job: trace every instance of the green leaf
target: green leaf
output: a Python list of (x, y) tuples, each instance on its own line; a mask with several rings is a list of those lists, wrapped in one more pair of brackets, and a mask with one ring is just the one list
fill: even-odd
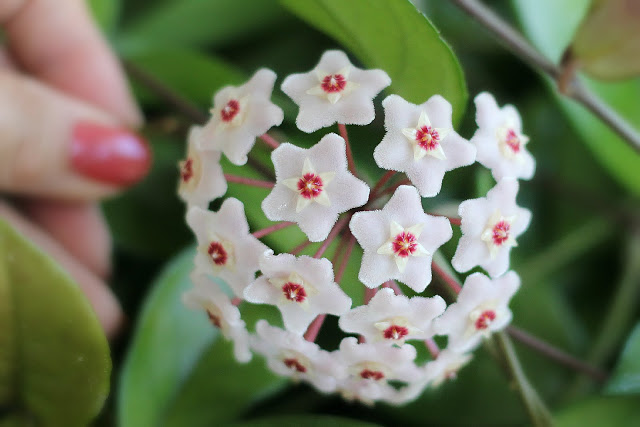
[(189, 275), (193, 268), (194, 249), (188, 249), (172, 261), (155, 283), (139, 319), (132, 345), (123, 368), (118, 398), (118, 425), (141, 427), (162, 425), (173, 426), (200, 426), (217, 425), (232, 420), (257, 399), (275, 391), (281, 382), (267, 370), (260, 357), (245, 365), (236, 362), (231, 353), (229, 344), (218, 338), (218, 334), (204, 314), (189, 310), (182, 303), (181, 295), (192, 286)]
[(111, 363), (108, 344), (101, 327), (88, 301), (80, 289), (58, 265), (0, 218), (0, 423), (13, 425), (85, 426), (99, 413), (108, 394)]
[[(597, 161), (624, 187), (636, 195), (640, 195), (640, 181), (637, 177), (637, 171), (640, 167), (640, 156), (625, 142), (599, 120), (581, 106), (572, 101), (557, 95), (558, 100), (574, 127)], [(558, 62), (562, 53), (570, 41), (589, 4), (588, 0), (570, 0), (559, 2), (552, 0), (541, 0), (534, 2), (526, 0), (512, 0), (526, 35), (540, 51), (554, 62)], [(623, 117), (637, 128), (638, 118), (640, 114), (640, 104), (636, 102), (640, 89), (640, 79), (617, 83), (602, 83), (585, 78), (583, 83)], [(555, 84), (547, 79), (550, 89), (555, 94)]]
[(185, 251), (169, 264), (156, 281), (137, 322), (136, 331), (122, 371), (118, 396), (118, 425), (135, 427), (156, 426), (164, 419), (164, 412), (179, 388), (182, 382), (186, 380), (196, 365), (201, 355), (217, 338), (217, 331), (213, 328), (204, 315), (187, 309), (182, 303), (181, 295), (192, 286), (189, 275), (193, 268), (194, 248)]
[(278, 416), (262, 418), (231, 425), (234, 427), (270, 427), (274, 426), (283, 427), (297, 427), (301, 426), (310, 427), (323, 427), (327, 426), (338, 427), (374, 427), (379, 425), (354, 419), (330, 416), (308, 415), (290, 415), (288, 416)]
[(178, 175), (177, 164), (184, 154), (186, 145), (183, 141), (158, 135), (154, 133), (145, 134), (151, 142), (154, 160), (153, 168), (145, 179), (122, 195), (103, 203), (103, 209), (116, 244), (120, 248), (130, 253), (144, 256), (148, 258), (159, 258), (169, 256), (192, 240), (192, 235), (184, 223), (185, 204), (177, 198), (177, 185)]
[(625, 347), (612, 375), (606, 387), (606, 393), (614, 395), (619, 394), (640, 394), (640, 323), (638, 323), (627, 340)]
[(635, 427), (639, 425), (640, 421), (640, 403), (637, 398), (591, 398), (591, 399), (575, 404), (561, 412), (556, 416), (556, 425), (559, 427), (573, 427), (596, 426), (619, 427)]
[(120, 0), (88, 0), (88, 4), (94, 19), (101, 29), (106, 33), (112, 32), (115, 28), (119, 17), (120, 7)]
[[(183, 97), (200, 106), (207, 109), (211, 106), (212, 94), (220, 88), (227, 85), (234, 85), (244, 82), (246, 75), (240, 71), (220, 60), (210, 55), (205, 55), (197, 51), (176, 47), (150, 46), (146, 48), (134, 51), (124, 51), (123, 54), (127, 61), (138, 67)], [(158, 100), (155, 96), (146, 91), (141, 92), (138, 86), (138, 91), (142, 96), (142, 102), (148, 102)]]
[(275, 0), (254, 1), (249, 3), (235, 0), (171, 0), (153, 8), (140, 19), (128, 27), (120, 41), (128, 46), (134, 47), (143, 46), (149, 43), (173, 46), (219, 46), (245, 39), (284, 21), (285, 15)]
[(458, 123), (465, 109), (467, 94), (463, 73), (457, 60), (451, 49), (441, 38), (438, 32), (426, 17), (419, 12), (408, 0), (389, 1), (385, 0), (311, 0), (307, 1), (283, 0), (283, 5), (315, 27), (331, 36), (353, 53), (369, 68), (380, 68), (387, 72), (392, 80), (392, 85), (388, 88), (388, 92), (397, 94), (414, 103), (423, 103), (432, 95), (439, 94), (445, 97), (453, 106), (454, 123)]

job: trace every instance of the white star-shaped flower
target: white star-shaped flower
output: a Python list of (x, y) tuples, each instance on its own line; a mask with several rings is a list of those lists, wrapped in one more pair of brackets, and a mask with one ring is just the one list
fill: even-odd
[(482, 338), (486, 338), (494, 332), (504, 328), (511, 322), (512, 314), (508, 307), (509, 302), (520, 286), (520, 279), (515, 272), (511, 271), (498, 278), (492, 280), (480, 273), (471, 274), (465, 281), (461, 291), (458, 295), (457, 302), (449, 306), (443, 315), (434, 321), (434, 328), (438, 334), (448, 336), (448, 348), (458, 353), (463, 353), (471, 350), (479, 344)]
[(190, 277), (195, 286), (191, 289), (183, 294), (183, 302), (189, 308), (196, 310), (205, 310), (210, 322), (219, 329), (226, 338), (234, 342), (234, 353), (237, 360), (243, 363), (248, 362), (251, 358), (251, 352), (249, 348), (249, 335), (244, 322), (237, 307), (232, 304), (227, 296), (220, 290), (218, 285), (207, 276), (192, 273)]
[(347, 169), (346, 148), (344, 140), (338, 135), (331, 133), (326, 135), (315, 145), (309, 149), (303, 149), (288, 143), (282, 144), (271, 153), (276, 175), (276, 183), (272, 191), (262, 202), (262, 208), (268, 218), (273, 221), (295, 221), (312, 242), (324, 240), (337, 220), (340, 213), (365, 204), (369, 196), (369, 188), (367, 184), (353, 176)]
[(338, 353), (342, 363), (343, 371), (339, 378), (338, 387), (346, 397), (355, 398), (364, 402), (373, 402), (379, 400), (386, 400), (393, 401), (397, 390), (387, 382), (390, 380), (410, 383), (418, 374), (418, 370), (413, 361), (417, 355), (414, 347), (408, 344), (398, 347), (379, 342), (359, 344), (356, 338), (349, 337), (342, 340)]
[(283, 120), (283, 111), (270, 100), (276, 78), (276, 74), (272, 71), (264, 68), (257, 71), (247, 83), (239, 87), (228, 86), (223, 88), (214, 95), (214, 106), (211, 110), (212, 116), (203, 129), (203, 137), (200, 144), (202, 149), (222, 151), (233, 164), (244, 165), (247, 161), (247, 155), (253, 146), (257, 137), (267, 132), (271, 127), (280, 125)]
[(234, 198), (229, 198), (224, 201), (219, 211), (215, 213), (194, 206), (187, 212), (187, 222), (196, 236), (198, 243), (198, 250), (195, 260), (196, 272), (219, 277), (229, 285), (236, 296), (242, 298), (244, 288), (255, 279), (255, 275), (259, 268), (259, 258), (270, 249), (249, 233), (249, 227), (245, 216), (243, 203)]
[(260, 269), (263, 274), (246, 288), (244, 292), (244, 298), (248, 301), (254, 303), (275, 305), (280, 309), (286, 329), (298, 334), (303, 334), (316, 316), (322, 314), (342, 315), (351, 308), (351, 300), (334, 281), (334, 276), (331, 262), (325, 258), (317, 259), (306, 256), (296, 257), (290, 254), (275, 255), (267, 254), (260, 259)]
[(528, 228), (531, 218), (531, 212), (516, 205), (516, 197), (518, 190), (518, 181), (513, 178), (504, 178), (492, 189), (488, 193), (486, 198), (473, 199), (464, 201), (459, 208), (462, 235), (452, 262), (453, 267), (460, 272), (465, 272), (478, 265), (485, 269), (491, 277), (501, 276), (509, 268), (509, 254), (512, 247), (516, 246), (516, 238)]
[(378, 291), (368, 304), (354, 308), (340, 317), (339, 324), (340, 328), (346, 332), (361, 334), (369, 342), (383, 341), (390, 344), (401, 345), (407, 340), (431, 338), (434, 334), (431, 326), (432, 320), (442, 314), (447, 306), (445, 302), (439, 295), (430, 298), (418, 297), (409, 298), (403, 295), (395, 295), (393, 289), (383, 288)]
[(373, 100), (377, 94), (391, 83), (389, 76), (382, 70), (362, 70), (353, 66), (344, 52), (336, 50), (331, 50), (323, 54), (316, 68), (307, 73), (289, 75), (284, 81), (281, 88), (300, 108), (296, 122), (299, 129), (309, 133), (336, 123), (362, 125), (370, 124), (375, 116)]
[(352, 217), (350, 224), (351, 231), (364, 251), (359, 276), (360, 281), (372, 289), (391, 279), (400, 280), (417, 292), (422, 292), (431, 281), (431, 264), (433, 252), (452, 237), (451, 225), (446, 218), (428, 215), (423, 210), (420, 196), (413, 186), (400, 186), (382, 210), (359, 212)]
[(427, 380), (432, 388), (438, 388), (443, 382), (456, 379), (459, 370), (471, 361), (472, 354), (455, 352), (448, 348), (439, 353), (436, 359), (427, 363), (424, 368)]
[(476, 152), (475, 147), (455, 132), (452, 125), (452, 105), (439, 95), (432, 96), (428, 101), (420, 105), (413, 105), (397, 95), (390, 95), (384, 101), (386, 135), (374, 151), (374, 159), (381, 168), (405, 173), (423, 197), (433, 197), (440, 192), (445, 172), (472, 164), (475, 160)]
[(187, 157), (179, 163), (180, 177), (180, 181), (178, 192), (179, 196), (186, 202), (188, 207), (195, 206), (206, 208), (211, 201), (225, 194), (227, 190), (227, 184), (220, 163), (220, 152), (211, 150), (207, 151), (198, 150), (198, 142), (202, 137), (202, 127), (194, 126), (189, 130)]
[(331, 353), (323, 350), (315, 343), (307, 341), (300, 335), (269, 325), (266, 320), (262, 319), (256, 323), (257, 338), (253, 340), (252, 348), (267, 358), (267, 364), (272, 371), (284, 376), (291, 377), (296, 380), (306, 380), (323, 392), (333, 392), (336, 388), (336, 382), (335, 375), (337, 362)]
[(530, 139), (522, 133), (522, 125), (520, 115), (513, 105), (507, 105), (500, 109), (491, 93), (484, 92), (475, 97), (474, 101), (476, 106), (476, 121), (479, 127), (470, 141), (477, 147), (477, 161), (491, 170), (494, 178), (498, 181), (505, 177), (509, 177), (525, 179), (531, 179), (535, 171), (535, 161), (532, 155), (527, 151), (525, 145)]

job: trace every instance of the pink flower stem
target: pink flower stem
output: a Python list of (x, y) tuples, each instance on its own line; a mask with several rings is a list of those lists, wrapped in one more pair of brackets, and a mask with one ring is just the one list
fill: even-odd
[(382, 187), (385, 184), (398, 172), (391, 170), (387, 172), (386, 172), (376, 184), (371, 192), (370, 197), (370, 199), (374, 199), (376, 197), (377, 193)]
[(265, 143), (265, 144), (274, 149), (276, 149), (279, 147), (280, 143), (272, 137), (266, 133), (258, 137)]
[(335, 279), (336, 283), (340, 283), (344, 274), (354, 247), (356, 242), (355, 237), (351, 235), (347, 244), (347, 246), (341, 263), (336, 274)]
[(320, 258), (328, 248), (342, 230), (348, 223), (348, 222), (352, 215), (346, 215), (340, 218), (334, 226), (326, 239), (322, 244), (314, 256), (314, 258)]
[(368, 304), (371, 299), (375, 296), (377, 292), (377, 288), (369, 288), (365, 286), (364, 303), (364, 304)]
[(385, 189), (379, 192), (375, 195), (376, 196), (371, 198), (372, 201), (378, 199), (383, 196), (387, 194), (395, 192), (395, 191), (399, 186), (404, 185), (408, 185), (412, 182), (408, 179), (404, 179), (396, 184)]
[(284, 222), (277, 223), (273, 225), (257, 231), (253, 232), (252, 235), (258, 239), (263, 237), (273, 232), (277, 231), (295, 224), (294, 222), (288, 222), (282, 221)]
[(234, 297), (231, 301), (231, 303), (235, 306), (239, 306), (243, 301), (244, 300), (238, 297)]
[(248, 178), (230, 174), (224, 174), (225, 178), (228, 182), (231, 182), (243, 184), (256, 187), (265, 188), (269, 188), (269, 189), (273, 188), (275, 184), (272, 182)]
[(432, 269), (451, 289), (451, 290), (457, 294), (461, 291), (462, 288), (456, 279), (455, 279), (448, 274), (434, 261), (432, 264)]
[(390, 280), (386, 282), (381, 286), (393, 289), (396, 295), (404, 295), (403, 291), (401, 290), (399, 286), (395, 280)]
[(338, 126), (341, 137), (344, 139), (346, 146), (346, 153), (348, 164), (349, 169), (351, 173), (355, 176), (357, 176), (353, 155), (346, 128), (345, 124), (339, 123)]
[(440, 352), (440, 350), (436, 342), (432, 339), (428, 339), (424, 341), (425, 345), (425, 346), (431, 355), (433, 360), (437, 359), (438, 356)]
[(324, 322), (326, 315), (322, 314), (316, 317), (310, 325), (304, 335), (304, 339), (310, 342), (314, 342), (315, 341), (320, 330)]
[(290, 251), (290, 253), (296, 256), (312, 243), (308, 240), (306, 240), (300, 244)]
[(433, 213), (429, 213), (429, 214), (434, 216), (441, 217), (448, 219), (452, 225), (459, 226), (461, 226), (461, 218), (456, 217), (452, 217), (444, 215)]

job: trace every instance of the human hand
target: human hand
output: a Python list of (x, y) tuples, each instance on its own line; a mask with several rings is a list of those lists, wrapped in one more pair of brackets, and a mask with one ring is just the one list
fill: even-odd
[(151, 155), (146, 142), (125, 128), (138, 127), (143, 119), (131, 97), (118, 62), (92, 21), (84, 0), (8, 0), (0, 3), (0, 25), (4, 29), (8, 43), (7, 50), (0, 53), (0, 192), (15, 195), (15, 207), (0, 199), (0, 215), (61, 264), (79, 284), (89, 299), (107, 335), (112, 337), (122, 322), (121, 308), (104, 281), (110, 270), (111, 241), (103, 217), (93, 201), (114, 194), (144, 177), (150, 167)]

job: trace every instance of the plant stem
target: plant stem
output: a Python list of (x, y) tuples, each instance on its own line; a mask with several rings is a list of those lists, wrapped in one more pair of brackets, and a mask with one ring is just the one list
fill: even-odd
[(345, 272), (354, 247), (356, 242), (355, 238), (352, 234), (349, 238), (343, 259), (340, 265), (337, 273), (335, 279), (336, 283), (340, 283)]
[(398, 172), (391, 170), (387, 172), (386, 172), (376, 184), (370, 194), (370, 200), (374, 199), (376, 197), (377, 193), (382, 187), (385, 184)]
[(272, 137), (266, 133), (259, 137), (265, 144), (274, 149), (276, 149), (279, 147), (280, 143)]
[(344, 139), (346, 146), (346, 153), (348, 164), (349, 169), (351, 173), (355, 176), (357, 176), (357, 174), (354, 160), (351, 147), (348, 136), (346, 128), (344, 124), (339, 123), (338, 126), (341, 137)]
[(499, 332), (493, 335), (499, 351), (499, 356), (502, 358), (509, 373), (517, 387), (521, 399), (527, 411), (534, 426), (545, 427), (553, 425), (553, 420), (549, 411), (535, 390), (528, 381), (523, 371), (512, 344), (507, 334), (503, 332)]
[(261, 230), (256, 231), (252, 233), (253, 236), (259, 239), (269, 234), (295, 224), (294, 222), (288, 222), (282, 221), (284, 222), (281, 222), (265, 228)]
[(348, 223), (352, 215), (345, 215), (336, 222), (329, 234), (318, 250), (314, 256), (314, 258), (320, 258), (328, 248), (333, 241), (342, 230)]
[(304, 339), (310, 342), (314, 342), (315, 341), (320, 330), (323, 324), (326, 317), (325, 313), (316, 317), (312, 322), (308, 328), (304, 335)]
[(395, 280), (389, 280), (382, 285), (383, 287), (387, 287), (393, 289), (395, 294), (398, 295), (404, 295), (404, 294), (399, 286)]
[[(537, 50), (518, 32), (490, 9), (477, 0), (450, 0), (496, 36), (510, 51), (532, 67), (551, 77), (555, 82), (564, 77), (562, 68), (554, 64)], [(574, 78), (564, 94), (580, 104), (592, 113), (623, 139), (631, 147), (640, 153), (640, 134), (613, 110), (600, 99)]]
[(459, 294), (462, 288), (455, 278), (452, 277), (448, 274), (434, 261), (432, 263), (432, 269), (436, 275), (438, 275), (449, 287), (455, 294)]
[(440, 352), (440, 349), (437, 344), (434, 340), (430, 338), (424, 341), (426, 347), (432, 357), (433, 360), (437, 359), (438, 356)]
[(301, 252), (307, 247), (312, 243), (308, 240), (308, 239), (303, 242), (290, 251), (290, 253), (294, 255), (298, 255)]
[(510, 326), (506, 329), (510, 336), (525, 345), (560, 364), (587, 375), (598, 381), (603, 382), (608, 378), (607, 374), (599, 369), (568, 354), (554, 347), (534, 336), (514, 326)]
[(224, 174), (225, 178), (228, 182), (238, 183), (256, 187), (265, 188), (269, 189), (273, 188), (275, 184), (272, 182), (260, 180), (253, 179), (235, 175), (229, 174)]
[(370, 288), (365, 286), (364, 293), (364, 303), (365, 305), (369, 303), (370, 300), (375, 296), (377, 292), (377, 288)]

